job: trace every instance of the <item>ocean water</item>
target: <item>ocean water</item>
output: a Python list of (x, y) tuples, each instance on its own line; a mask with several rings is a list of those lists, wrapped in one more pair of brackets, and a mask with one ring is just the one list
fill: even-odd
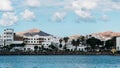
[(53, 55), (43, 56), (39, 55), (41, 56), (0, 56), (0, 68), (120, 68), (120, 56), (89, 56), (73, 55), (75, 56), (71, 55)]

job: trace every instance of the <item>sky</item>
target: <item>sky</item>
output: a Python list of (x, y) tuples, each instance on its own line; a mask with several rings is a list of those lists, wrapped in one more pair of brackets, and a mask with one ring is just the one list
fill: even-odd
[(19, 32), (35, 28), (37, 28), (43, 31), (51, 34), (57, 36), (63, 36), (80, 35), (84, 35), (98, 32), (109, 31), (120, 32), (120, 0), (0, 0), (0, 33), (3, 33), (3, 30), (6, 28), (12, 28), (16, 31), (14, 32)]

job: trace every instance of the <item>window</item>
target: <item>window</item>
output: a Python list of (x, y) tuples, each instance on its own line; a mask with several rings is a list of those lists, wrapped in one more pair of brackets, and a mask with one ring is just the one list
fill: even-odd
[(6, 38), (6, 36), (3, 37)]
[(27, 41), (24, 42), (27, 43)]
[(27, 42), (30, 43), (30, 41)]
[(12, 41), (12, 39), (8, 39), (5, 41)]

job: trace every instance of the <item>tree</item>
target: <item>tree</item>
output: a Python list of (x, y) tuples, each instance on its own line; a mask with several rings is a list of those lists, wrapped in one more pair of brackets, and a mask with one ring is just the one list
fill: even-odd
[(11, 44), (9, 45), (3, 46), (3, 50), (6, 51), (10, 51), (14, 46), (15, 48), (15, 44)]
[(115, 48), (116, 44), (116, 37), (114, 37), (111, 39), (106, 41), (105, 46), (106, 49), (110, 49)]
[(64, 37), (63, 39), (66, 45), (67, 41), (68, 43), (69, 38), (70, 37)]
[(16, 46), (14, 44), (10, 44), (9, 47), (11, 49)]
[(43, 45), (42, 44), (41, 49), (43, 51), (45, 49)]
[(75, 45), (75, 40), (73, 39), (71, 43), (74, 47)]
[(62, 48), (62, 44), (59, 44), (59, 48)]
[(92, 50), (93, 50), (97, 47), (99, 47), (95, 45), (101, 45), (102, 43), (102, 41), (96, 38), (92, 37), (88, 39), (87, 38), (86, 42), (89, 46), (90, 45)]
[(51, 50), (53, 51), (57, 51), (59, 49), (53, 44), (51, 44), (50, 46), (49, 44), (49, 48), (53, 49)]
[(25, 43), (20, 44), (23, 46), (25, 46)]
[(61, 39), (59, 40), (60, 44), (61, 44), (63, 40)]
[(53, 49), (57, 48), (52, 44), (48, 46), (50, 47), (49, 48)]
[(75, 51), (77, 51), (77, 50), (78, 45), (79, 47), (80, 41), (78, 38), (75, 42), (74, 38), (71, 43), (74, 47), (75, 45)]
[(62, 48), (62, 41), (64, 40), (60, 39), (59, 42), (60, 42), (59, 47)]
[(40, 53), (41, 51), (41, 47), (38, 47), (39, 51)]
[(85, 45), (85, 38), (86, 37), (82, 36), (79, 38), (81, 43), (83, 44), (81, 45)]
[(69, 37), (64, 37), (63, 39), (65, 43), (64, 48), (65, 51), (67, 49), (66, 45), (69, 39)]
[(79, 46), (80, 42), (80, 40), (78, 38), (75, 43), (76, 45), (75, 44), (76, 48), (75, 50), (77, 51), (77, 47)]
[(38, 48), (38, 46), (34, 46), (34, 51), (37, 52)]

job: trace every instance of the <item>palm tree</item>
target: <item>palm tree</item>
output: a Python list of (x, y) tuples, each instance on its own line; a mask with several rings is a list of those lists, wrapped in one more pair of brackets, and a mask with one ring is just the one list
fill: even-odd
[(45, 48), (44, 47), (42, 44), (41, 48), (42, 52), (43, 52)]
[(41, 51), (41, 47), (38, 47), (39, 51), (40, 53)]
[(34, 51), (36, 52), (38, 50), (38, 46), (34, 46)]
[(70, 37), (64, 37), (63, 39), (66, 45), (67, 41), (68, 43), (69, 38)]
[(85, 38), (86, 37), (82, 36), (79, 38), (81, 43), (83, 44), (81, 45), (85, 45)]
[(62, 48), (62, 44), (59, 44), (59, 48)]
[(75, 45), (75, 39), (73, 39), (71, 43), (74, 47)]
[(80, 40), (78, 38), (75, 42), (75, 46), (76, 46), (75, 50), (77, 51), (77, 47), (79, 46), (80, 42)]
[(63, 40), (61, 39), (59, 40), (60, 44), (61, 44)]
[(64, 40), (60, 39), (59, 42), (60, 42), (59, 46), (61, 49), (62, 45), (62, 41)]
[(77, 51), (77, 50), (78, 45), (79, 47), (80, 41), (78, 38), (75, 42), (74, 38), (71, 43), (74, 47), (75, 45), (75, 51)]
[(76, 44), (75, 45), (76, 41), (73, 39), (71, 43), (74, 47)]
[(64, 50), (68, 49), (67, 48), (66, 45), (69, 39), (69, 37), (64, 37), (63, 39), (65, 43)]

